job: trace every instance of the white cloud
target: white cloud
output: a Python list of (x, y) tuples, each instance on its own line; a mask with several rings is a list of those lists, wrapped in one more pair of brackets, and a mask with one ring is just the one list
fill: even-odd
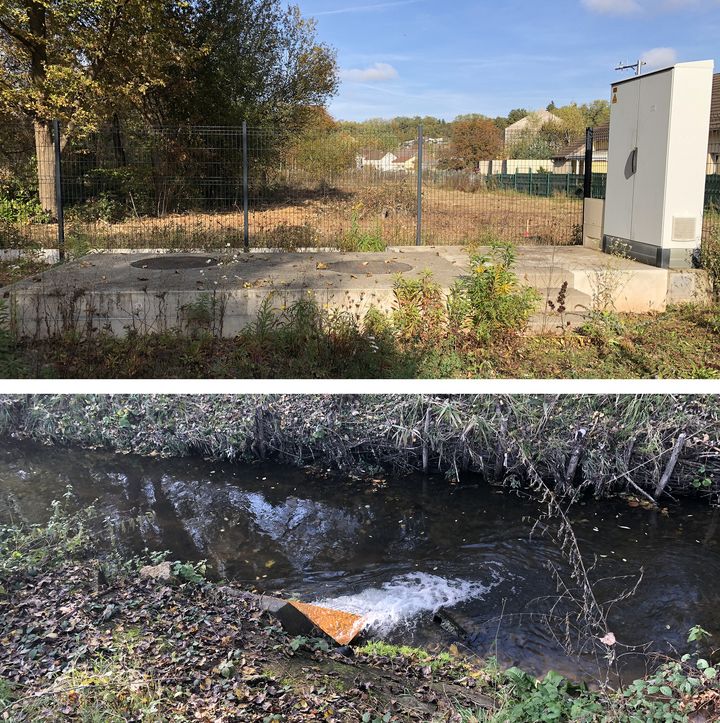
[(620, 15), (630, 15), (639, 12), (642, 8), (637, 0), (582, 0), (582, 4), (591, 11), (603, 14)]
[(340, 72), (342, 79), (353, 82), (380, 82), (394, 79), (398, 77), (398, 72), (391, 64), (378, 62), (364, 69), (347, 69)]
[(614, 15), (632, 15), (647, 12), (670, 12), (686, 10), (695, 8), (699, 10), (717, 7), (720, 3), (716, 0), (581, 0), (581, 4), (590, 11), (601, 14)]
[(670, 66), (675, 64), (678, 56), (677, 52), (674, 48), (666, 47), (659, 47), (647, 51), (640, 57), (646, 64), (645, 69), (650, 70)]
[(319, 16), (365, 12), (375, 12), (389, 8), (400, 6), (415, 4), (425, 0), (398, 0), (391, 2), (386, 2), (368, 5), (363, 5), (340, 8), (312, 13), (313, 16)]

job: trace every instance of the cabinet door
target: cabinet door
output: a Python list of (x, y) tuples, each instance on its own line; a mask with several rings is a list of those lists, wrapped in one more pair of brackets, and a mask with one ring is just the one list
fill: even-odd
[(637, 125), (640, 90), (638, 81), (628, 81), (613, 87), (613, 99), (611, 107), (611, 117), (609, 139), (607, 187), (606, 196), (606, 209), (604, 233), (609, 236), (624, 239), (632, 239), (632, 224), (635, 175), (633, 168), (633, 158), (637, 143)]
[(636, 241), (657, 246), (662, 246), (663, 236), (663, 211), (667, 170), (667, 156), (669, 137), (670, 110), (672, 90), (672, 71), (666, 71), (640, 78), (637, 84), (639, 88), (637, 136), (637, 169), (635, 175), (631, 237)]

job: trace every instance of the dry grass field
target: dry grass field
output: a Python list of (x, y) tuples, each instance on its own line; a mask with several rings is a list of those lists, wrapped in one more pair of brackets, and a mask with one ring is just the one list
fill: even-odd
[[(382, 195), (371, 189), (357, 189), (347, 192), (288, 196), (287, 200), (251, 199), (249, 215), (250, 242), (252, 246), (290, 249), (308, 247), (339, 247), (370, 250), (381, 246), (414, 244), (416, 237), (415, 197), (411, 189), (395, 184)], [(504, 240), (527, 244), (537, 243), (567, 245), (575, 242), (582, 217), (581, 199), (558, 196), (547, 198), (510, 191), (479, 191), (474, 193), (430, 187), (423, 192), (423, 242), (427, 244), (463, 244), (491, 231)], [(130, 218), (114, 223), (98, 220), (87, 220), (70, 212), (66, 220), (66, 235), (70, 246), (92, 249), (137, 248), (194, 248), (241, 247), (243, 240), (243, 212), (238, 209), (222, 212), (192, 212), (155, 217)], [(55, 224), (32, 224), (18, 230), (28, 241), (46, 248), (56, 247), (56, 229)]]
[[(377, 250), (389, 245), (412, 245), (416, 239), (416, 202), (413, 188), (405, 184), (388, 183), (376, 186), (337, 188), (329, 192), (286, 190), (276, 198), (258, 197), (250, 199), (249, 228), (251, 246), (286, 249), (336, 247), (351, 250)], [(445, 245), (465, 244), (489, 235), (517, 244), (570, 245), (581, 241), (582, 199), (563, 195), (544, 197), (519, 192), (482, 190), (470, 192), (428, 185), (423, 192), (422, 240), (424, 244)], [(91, 250), (127, 248), (241, 248), (243, 244), (243, 214), (241, 208), (220, 212), (191, 212), (154, 217), (130, 217), (118, 222), (85, 219), (81, 214), (67, 213), (66, 236), (70, 250), (79, 253)], [(30, 224), (15, 229), (27, 242), (46, 248), (55, 248), (57, 231), (55, 224)], [(720, 211), (708, 210), (705, 216), (704, 239), (720, 226)]]

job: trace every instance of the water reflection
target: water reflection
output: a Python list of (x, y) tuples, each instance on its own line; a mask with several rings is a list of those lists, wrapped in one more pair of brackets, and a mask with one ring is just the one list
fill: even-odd
[[(372, 599), (375, 611), (384, 593), (388, 608), (398, 610), (397, 599), (407, 597), (418, 615), (413, 635), (424, 641), (438, 633), (423, 611), (423, 601), (450, 593), (457, 614), (469, 627), (481, 652), (489, 652), (497, 640), (502, 661), (542, 670), (550, 666), (572, 671), (542, 622), (526, 613), (543, 608), (537, 598), (555, 595), (555, 586), (546, 566), (548, 561), (562, 568), (562, 558), (546, 538), (528, 535), (537, 510), (533, 502), (485, 487), (449, 487), (443, 480), (411, 479), (390, 481), (386, 486), (314, 476), (296, 468), (210, 464), (197, 459), (166, 460), (6, 443), (0, 450), (0, 517), (9, 515), (8, 501), (31, 522), (46, 519), (49, 502), (60, 497), (69, 483), (84, 504), (97, 499), (101, 513), (117, 521), (152, 511), (152, 516), (129, 530), (124, 541), (131, 549), (170, 549), (174, 558), (207, 559), (216, 574), (267, 590), (282, 590), (308, 599), (343, 598), (353, 604)], [(634, 574), (643, 566), (646, 578), (635, 597), (612, 610), (611, 627), (620, 640), (631, 645), (654, 641), (657, 647), (683, 646), (687, 629), (695, 623), (719, 634), (720, 570), (718, 512), (696, 504), (673, 508), (669, 517), (619, 504), (592, 504), (576, 508), (575, 530), (589, 559), (597, 555), (597, 574), (610, 577)], [(620, 583), (614, 582), (599, 591), (608, 597), (616, 595)]]

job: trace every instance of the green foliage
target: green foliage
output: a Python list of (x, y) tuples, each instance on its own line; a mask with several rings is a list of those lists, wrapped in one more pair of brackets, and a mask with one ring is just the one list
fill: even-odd
[(593, 344), (602, 349), (608, 349), (618, 347), (625, 332), (625, 325), (619, 316), (614, 311), (603, 311), (589, 310), (582, 325), (578, 329), (578, 333), (586, 337), (591, 340)]
[(8, 223), (26, 224), (28, 223), (46, 221), (47, 215), (43, 210), (38, 200), (34, 198), (23, 199), (9, 198), (0, 196), (0, 219)]
[(690, 628), (687, 640), (688, 640), (688, 643), (696, 642), (700, 642), (712, 637), (710, 633), (700, 626), (697, 625)]
[(10, 322), (10, 313), (7, 302), (3, 299), (0, 299), (0, 378), (16, 378), (25, 376), (27, 371), (26, 367), (18, 353), (16, 344), (11, 331)]
[(353, 137), (341, 132), (324, 133), (320, 132), (309, 132), (300, 136), (294, 147), (290, 152), (290, 160), (295, 162), (302, 171), (307, 174), (323, 189), (331, 188), (335, 179), (338, 175), (354, 168), (356, 156), (358, 149), (358, 143)]
[(540, 298), (538, 293), (530, 287), (521, 286), (513, 269), (515, 262), (515, 253), (512, 244), (492, 242), (489, 254), (472, 254), (470, 259), (471, 273), (457, 282), (452, 289), (448, 304), (450, 322), (453, 329), (469, 331), (478, 341), (486, 342), (498, 334), (518, 333), (524, 329), (531, 315), (536, 311)]
[(432, 272), (426, 271), (419, 278), (406, 277), (402, 275), (397, 276), (394, 284), (395, 308), (392, 314), (392, 322), (400, 338), (420, 342), (438, 339), (444, 334), (447, 320), (447, 311), (443, 291), (439, 284), (432, 280)]
[(709, 232), (704, 235), (703, 241), (700, 252), (700, 265), (707, 271), (710, 278), (711, 288), (716, 301), (720, 301), (720, 213), (716, 212), (713, 215), (714, 224), (712, 224)]
[(371, 231), (360, 228), (359, 214), (359, 210), (356, 206), (352, 212), (350, 229), (345, 234), (339, 245), (342, 250), (364, 252), (378, 252), (385, 251), (387, 246), (383, 240), (380, 225), (376, 224), (375, 229)]
[(548, 672), (543, 680), (537, 680), (518, 668), (512, 666), (501, 676), (502, 692), (505, 702), (497, 719), (509, 723), (528, 723), (532, 721), (593, 721), (603, 712), (603, 708), (597, 696), (587, 691), (585, 686), (572, 683), (562, 676), (552, 671)]
[(429, 666), (433, 671), (449, 665), (453, 662), (450, 654), (446, 652), (442, 652), (436, 655), (432, 655), (427, 651), (420, 648), (408, 646), (391, 644), (380, 641), (372, 641), (356, 649), (357, 654), (363, 654), (371, 656), (381, 656), (391, 658), (405, 658), (413, 662)]
[(716, 671), (706, 660), (699, 658), (694, 660), (690, 654), (684, 654), (680, 661), (670, 660), (664, 663), (652, 674), (646, 678), (634, 681), (620, 695), (624, 696), (623, 706), (627, 712), (625, 717), (632, 721), (661, 721), (665, 723), (688, 721), (688, 715), (695, 710), (695, 702), (704, 691), (715, 688)]
[(78, 511), (75, 507), (72, 491), (69, 486), (62, 500), (52, 501), (52, 515), (46, 524), (12, 524), (0, 526), (0, 580), (15, 572), (30, 572), (46, 567), (51, 567), (83, 555), (91, 549), (93, 541), (91, 530), (97, 519), (97, 514), (93, 505)]
[(205, 581), (206, 577), (206, 561), (193, 562), (175, 562), (172, 567), (173, 575), (183, 581), (195, 584), (199, 584)]

